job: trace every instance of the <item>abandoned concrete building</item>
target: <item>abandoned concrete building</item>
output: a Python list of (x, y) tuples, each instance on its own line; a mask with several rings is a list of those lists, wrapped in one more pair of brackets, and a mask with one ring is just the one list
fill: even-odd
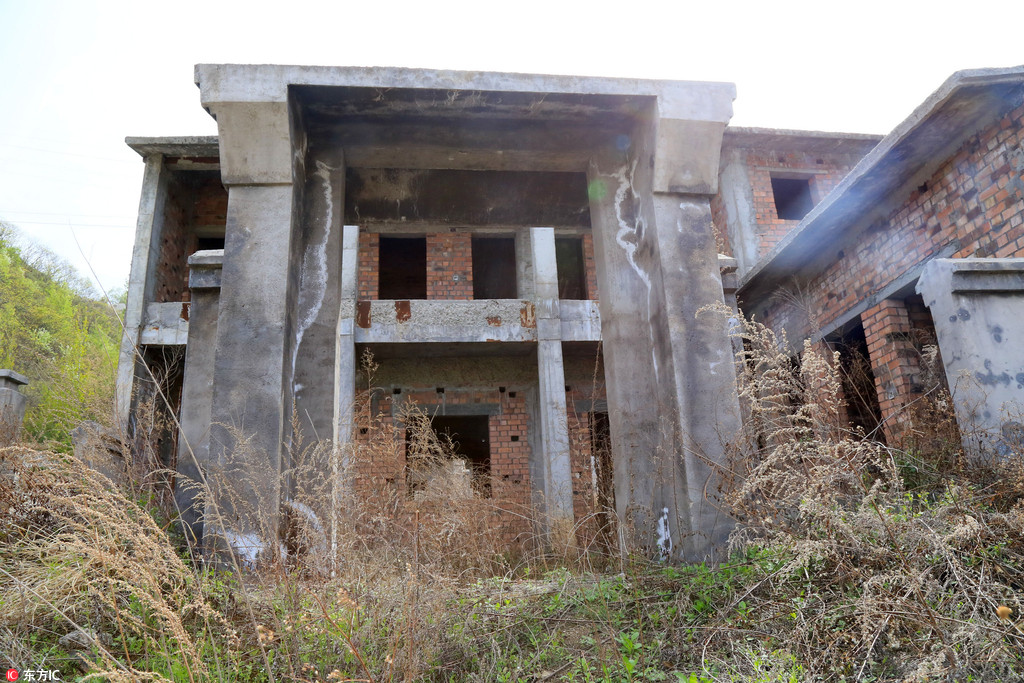
[[(1024, 68), (959, 72), (887, 137), (728, 127), (735, 88), (727, 84), (363, 68), (201, 65), (195, 71), (203, 105), (217, 121), (218, 137), (127, 139), (146, 165), (119, 372), (119, 414), (130, 428), (147, 431), (163, 461), (187, 477), (239, 457), (249, 495), (278, 510), (303, 483), (290, 462), (296, 452), (314, 452), (314, 470), (341, 472), (356, 498), (390, 490), (412, 500), (421, 486), (406, 468), (407, 408), (416, 404), (454, 444), (475, 487), (492, 502), (493, 521), (510, 543), (529, 537), (566, 544), (611, 509), (626, 540), (677, 560), (711, 558), (732, 528), (717, 504), (713, 473), (740, 425), (731, 342), (725, 322), (696, 312), (709, 304), (735, 304), (794, 339), (857, 341), (874, 377), (874, 400), (850, 410), (849, 420), (898, 439), (902, 409), (920, 393), (913, 330), (936, 333), (951, 387), (962, 372), (974, 373), (1007, 404), (1024, 389), (1024, 368), (1012, 308), (1023, 270), (1015, 258), (1024, 250)], [(183, 492), (184, 521), (215, 542), (249, 544), (256, 525), (239, 506), (223, 499), (221, 522), (205, 522)], [(397, 446), (387, 453), (359, 447), (383, 426)], [(1007, 435), (1007, 421), (979, 410), (968, 417)], [(331, 490), (311, 514), (326, 520), (341, 498)], [(155, 427), (140, 415), (166, 412)]]

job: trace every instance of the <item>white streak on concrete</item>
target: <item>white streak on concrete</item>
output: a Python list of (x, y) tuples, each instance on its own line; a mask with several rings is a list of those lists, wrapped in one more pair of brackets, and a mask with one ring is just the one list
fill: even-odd
[[(610, 174), (618, 183), (615, 193), (614, 207), (618, 229), (614, 239), (625, 252), (629, 264), (645, 284), (647, 291), (647, 320), (651, 320), (652, 305), (651, 304), (652, 288), (650, 274), (636, 261), (636, 252), (646, 228), (641, 211), (641, 199), (632, 182), (638, 160), (634, 158), (631, 163)], [(623, 206), (628, 193), (632, 195), (636, 214), (632, 225), (627, 221), (623, 211)], [(660, 372), (657, 353), (653, 351), (651, 355), (656, 382), (660, 381)], [(654, 333), (653, 326), (648, 325), (651, 348), (654, 349)]]
[(671, 559), (673, 545), (671, 535), (669, 523), (669, 508), (663, 507), (662, 513), (658, 521), (658, 539), (657, 543), (662, 561)]
[(334, 209), (330, 174), (334, 169), (320, 161), (316, 161), (317, 170), (312, 175), (321, 179), (326, 210), (323, 237), (321, 241), (308, 245), (304, 254), (301, 272), (299, 301), (297, 305), (302, 316), (298, 323), (292, 361), (293, 377), (299, 351), (305, 332), (316, 320), (321, 310), (326, 293), (328, 276), (327, 247), (331, 232)]

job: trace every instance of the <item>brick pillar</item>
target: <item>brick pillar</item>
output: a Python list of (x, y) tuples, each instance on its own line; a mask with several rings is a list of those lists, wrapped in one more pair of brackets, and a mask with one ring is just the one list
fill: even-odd
[(913, 345), (911, 320), (905, 302), (898, 299), (886, 299), (863, 313), (862, 319), (883, 422), (883, 428), (887, 441), (892, 445), (900, 445), (911, 426), (909, 412), (905, 407), (920, 394), (919, 381), (920, 369), (918, 355)]
[(472, 252), (471, 235), (467, 233), (435, 233), (426, 235), (427, 249), (427, 300), (468, 300), (473, 298), (472, 263)]
[(379, 234), (359, 231), (358, 258), (358, 300), (374, 300), (378, 299), (379, 281)]

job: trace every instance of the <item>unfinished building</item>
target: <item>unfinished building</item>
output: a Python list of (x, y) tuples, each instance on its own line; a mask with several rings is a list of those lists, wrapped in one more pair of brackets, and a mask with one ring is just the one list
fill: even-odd
[[(313, 471), (339, 474), (355, 499), (327, 489), (311, 515), (326, 521), (341, 505), (386, 491), (410, 501), (429, 484), (409, 469), (408, 407), (419, 406), (437, 432), (452, 436), (466, 476), (491, 505), (491, 520), (510, 543), (533, 537), (553, 546), (570, 546), (596, 517), (614, 516), (623, 541), (669, 558), (712, 558), (732, 527), (717, 505), (714, 472), (740, 422), (731, 347), (724, 324), (696, 311), (725, 300), (797, 341), (843, 342), (844, 363), (866, 367), (866, 384), (847, 388), (847, 420), (896, 443), (912, 430), (906, 408), (919, 394), (921, 344), (938, 342), (951, 389), (969, 375), (987, 394), (955, 393), (961, 424), (982, 422), (1004, 453), (1024, 431), (1002, 411), (1024, 391), (1020, 336), (1021, 261), (975, 257), (1018, 257), (1024, 253), (1023, 69), (958, 72), (888, 137), (727, 127), (735, 90), (726, 84), (355, 68), (201, 65), (195, 71), (203, 106), (218, 120), (217, 138), (129, 138), (146, 163), (119, 378), (119, 414), (167, 463), (189, 478), (239, 457), (248, 496), (277, 512), (303, 483), (294, 466), (295, 453), (314, 452)], [(226, 514), (214, 525), (183, 495), (184, 516), (197, 535), (256, 554), (255, 520), (227, 498), (211, 502)], [(365, 446), (382, 427), (396, 446), (385, 453)]]
[[(734, 93), (732, 85), (383, 69), (200, 65), (195, 72), (203, 105), (217, 120), (219, 136), (207, 139), (128, 139), (147, 163), (120, 368), (120, 411), (125, 420), (160, 444), (161, 457), (188, 475), (242, 456), (250, 497), (278, 510), (296, 485), (288, 458), (307, 442), (331, 442), (318, 469), (343, 473), (356, 494), (388, 487), (415, 495), (401, 447), (394, 457), (363, 457), (351, 446), (369, 434), (359, 418), (368, 399), (370, 415), (404, 442), (403, 406), (414, 403), (433, 418), (434, 427), (451, 435), (510, 542), (533, 535), (556, 547), (570, 545), (585, 519), (611, 505), (631, 542), (672, 558), (703, 559), (720, 547), (730, 527), (709, 492), (712, 467), (739, 421), (727, 330), (721, 321), (696, 319), (699, 307), (724, 300), (709, 206), (718, 179), (718, 156)], [(209, 540), (254, 546), (254, 520), (224, 499), (222, 528), (201, 530)], [(137, 417), (157, 392), (170, 399), (154, 410), (180, 416), (181, 429), (142, 426)], [(330, 492), (313, 514), (326, 521), (340, 498)], [(372, 353), (373, 377), (360, 372), (360, 358)]]

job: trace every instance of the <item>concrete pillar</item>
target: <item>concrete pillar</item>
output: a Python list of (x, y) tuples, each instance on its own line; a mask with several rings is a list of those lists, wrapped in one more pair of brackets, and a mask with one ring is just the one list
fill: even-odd
[(155, 278), (152, 273), (159, 258), (164, 208), (167, 194), (167, 171), (164, 166), (162, 154), (154, 154), (146, 158), (144, 175), (138, 213), (136, 233), (124, 317), (124, 330), (120, 348), (116, 389), (116, 417), (122, 435), (128, 435), (128, 423), (137, 365), (137, 348), (146, 302), (152, 299)]
[(517, 275), (517, 296), (523, 300), (533, 300), (535, 295), (534, 286), (532, 247), (532, 233), (528, 230), (518, 230), (515, 235), (515, 252)]
[(1020, 457), (1024, 452), (1024, 259), (970, 259), (934, 259), (925, 268), (916, 288), (931, 312), (965, 450), (974, 457)]
[(714, 558), (723, 547), (732, 524), (716, 500), (715, 465), (723, 462), (728, 441), (739, 431), (739, 412), (731, 345), (724, 322), (713, 316), (696, 316), (702, 306), (723, 302), (723, 288), (711, 225), (709, 195), (715, 190), (717, 152), (708, 147), (725, 124), (652, 119), (638, 126), (619, 150), (594, 155), (587, 173), (600, 304), (617, 511), (628, 542), (664, 558), (696, 561)]
[(559, 313), (558, 282), (554, 235), (554, 228), (531, 228), (530, 233), (538, 343), (537, 347), (540, 432), (540, 453), (534, 452), (531, 474), (535, 486), (540, 485), (545, 529), (550, 545), (555, 548), (568, 548), (573, 542), (573, 528), (574, 522), (570, 452), (566, 411), (565, 383), (561, 339), (561, 322)]
[(692, 560), (710, 557), (725, 546), (733, 525), (717, 495), (717, 467), (725, 467), (725, 446), (740, 430), (740, 421), (732, 343), (726, 322), (718, 316), (697, 314), (702, 307), (725, 303), (708, 196), (657, 192), (654, 196), (655, 222), (668, 340), (665, 351), (671, 354), (672, 363), (665, 368), (673, 372), (674, 402), (680, 418), (678, 456), (673, 463), (685, 489), (690, 534), (685, 540), (683, 554)]
[[(294, 375), (293, 382), (295, 415), (301, 436), (295, 435), (292, 451), (297, 456), (312, 449), (315, 444), (326, 442), (334, 437), (335, 412), (334, 405), (334, 383), (328, 380), (335, 365), (335, 349), (342, 295), (340, 288), (342, 273), (344, 194), (345, 168), (339, 153), (330, 158), (312, 157), (307, 164), (303, 202), (303, 218), (297, 239), (301, 240), (296, 249), (301, 253), (295, 336), (293, 355)], [(328, 463), (304, 461), (301, 468), (312, 472), (296, 472), (295, 476), (308, 480), (295, 482), (299, 488), (316, 477), (313, 472), (322, 472)]]
[(28, 385), (28, 379), (22, 375), (9, 369), (0, 369), (0, 447), (11, 445), (17, 442), (24, 418), (26, 407), (26, 396), (18, 391), (18, 387)]
[(881, 413), (883, 430), (888, 444), (895, 446), (901, 446), (913, 425), (907, 406), (920, 395), (920, 364), (918, 354), (913, 343), (911, 320), (905, 302), (900, 299), (885, 299), (865, 311), (861, 317), (864, 330)]
[[(292, 222), (293, 209), (302, 204), (293, 191), (293, 178), (305, 178), (304, 157), (293, 154), (292, 139), (302, 128), (293, 131), (287, 103), (284, 99), (267, 102), (204, 102), (219, 122), (221, 177), (229, 192), (222, 282), (213, 380), (210, 449), (219, 477), (211, 496), (215, 509), (208, 508), (206, 523), (207, 548), (216, 549), (231, 545), (244, 565), (276, 556), (286, 442), (290, 436), (294, 350), (298, 325), (297, 284), (302, 259)], [(303, 149), (306, 141), (297, 138), (294, 148)]]
[(205, 478), (210, 469), (210, 424), (212, 407), (217, 329), (223, 250), (199, 251), (189, 257), (189, 286), (191, 294), (188, 334), (182, 391), (177, 459), (178, 480), (175, 489), (175, 500), (189, 545), (197, 546), (203, 537), (204, 509), (197, 504), (197, 491), (194, 485), (205, 486)]

